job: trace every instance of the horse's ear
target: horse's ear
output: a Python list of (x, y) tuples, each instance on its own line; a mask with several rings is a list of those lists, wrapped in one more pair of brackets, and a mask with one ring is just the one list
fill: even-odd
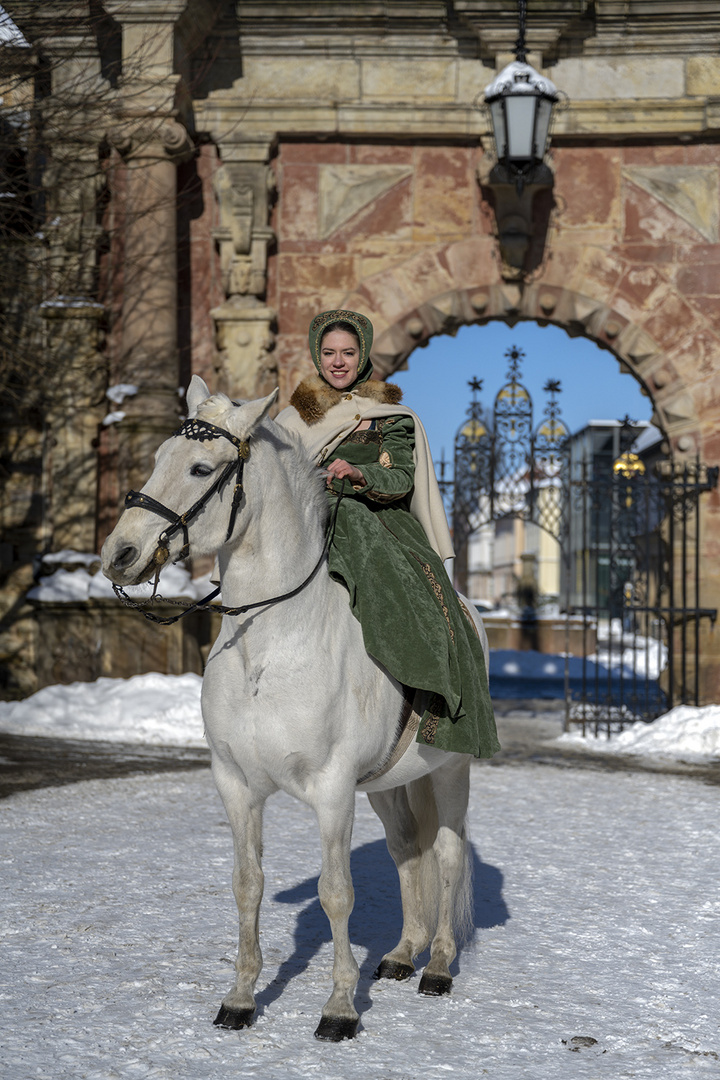
[(199, 406), (202, 402), (210, 396), (210, 391), (203, 379), (194, 373), (188, 388), (186, 398), (187, 402), (188, 416), (193, 417), (196, 413)]
[(280, 390), (276, 388), (267, 397), (242, 403), (230, 412), (228, 427), (234, 434), (243, 439), (247, 439), (266, 416), (276, 400)]

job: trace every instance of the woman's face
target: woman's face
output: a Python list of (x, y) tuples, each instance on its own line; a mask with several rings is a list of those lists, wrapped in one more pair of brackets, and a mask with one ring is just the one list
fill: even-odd
[(323, 339), (320, 350), (320, 361), (321, 373), (328, 384), (339, 390), (351, 385), (357, 377), (359, 362), (359, 347), (358, 342), (354, 335), (341, 330), (334, 330), (326, 334)]

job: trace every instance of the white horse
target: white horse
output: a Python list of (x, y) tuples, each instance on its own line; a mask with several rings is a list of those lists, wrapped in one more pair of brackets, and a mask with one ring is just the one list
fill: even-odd
[[(324, 477), (293, 437), (266, 417), (276, 395), (237, 405), (221, 394), (213, 395), (196, 375), (187, 394), (191, 419), (158, 449), (154, 472), (141, 493), (130, 493), (123, 516), (102, 549), (103, 572), (121, 587), (151, 579), (160, 563), (184, 557), (218, 554), (223, 604), (240, 606), (293, 594), (235, 617), (226, 615), (207, 664), (202, 691), (202, 707), (214, 778), (232, 827), (235, 857), (233, 888), (239, 914), (239, 942), (235, 985), (224, 999), (215, 1023), (233, 1029), (249, 1026), (255, 1011), (254, 989), (262, 967), (258, 924), (263, 885), (261, 832), (264, 802), (280, 789), (311, 806), (318, 820), (322, 851), (318, 896), (330, 923), (334, 947), (333, 988), (314, 1035), (334, 1042), (355, 1035), (359, 1017), (353, 1002), (359, 971), (350, 947), (348, 924), (354, 897), (349, 865), (356, 790), (365, 791), (382, 822), (400, 880), (404, 924), (399, 944), (383, 957), (374, 977), (405, 979), (414, 972), (413, 959), (430, 944), (430, 956), (418, 991), (435, 996), (451, 990), (450, 964), (456, 955), (456, 930), (468, 928), (471, 888), (465, 829), (470, 756), (448, 753), (412, 741), (392, 764), (404, 691), (365, 651), (360, 625), (350, 610), (346, 589), (328, 576), (323, 558), (327, 510)], [(239, 465), (235, 498), (231, 480)], [(241, 464), (247, 456), (243, 489)]]

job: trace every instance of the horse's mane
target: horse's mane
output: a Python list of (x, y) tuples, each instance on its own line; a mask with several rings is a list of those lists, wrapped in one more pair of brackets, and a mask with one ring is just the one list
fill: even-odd
[(276, 424), (270, 419), (266, 419), (258, 428), (253, 436), (271, 445), (276, 452), (289, 451), (294, 459), (292, 469), (288, 471), (294, 479), (297, 490), (308, 504), (314, 505), (321, 522), (325, 523), (329, 513), (328, 501), (326, 495), (325, 472), (318, 468), (298, 435)]
[[(289, 451), (295, 459), (291, 468), (287, 470), (291, 486), (305, 504), (315, 505), (320, 520), (324, 523), (328, 514), (323, 471), (318, 469), (298, 435), (265, 418), (253, 432), (252, 443), (261, 443), (270, 447), (278, 454)], [(237, 407), (246, 401), (233, 402), (225, 393), (218, 392), (202, 401), (195, 412), (197, 418), (221, 427), (227, 426), (227, 416)]]

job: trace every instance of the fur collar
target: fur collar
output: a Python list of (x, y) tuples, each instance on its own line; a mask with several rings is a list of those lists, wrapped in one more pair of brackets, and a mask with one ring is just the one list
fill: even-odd
[[(318, 374), (314, 373), (305, 378), (295, 390), (289, 402), (295, 408), (304, 422), (309, 425), (317, 424), (332, 407), (338, 404), (345, 395), (345, 391), (337, 390), (329, 385)], [(402, 398), (402, 390), (397, 385), (370, 379), (356, 387), (353, 393), (360, 397), (368, 399), (377, 404), (398, 405)]]

